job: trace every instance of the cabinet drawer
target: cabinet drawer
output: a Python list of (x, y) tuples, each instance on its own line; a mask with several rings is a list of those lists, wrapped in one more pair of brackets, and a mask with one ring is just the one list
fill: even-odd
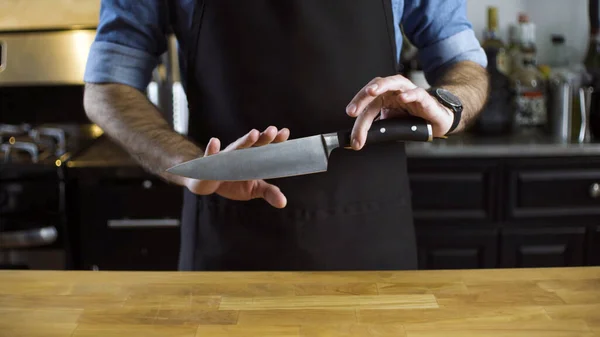
[(491, 185), (486, 172), (456, 172), (446, 173), (440, 172), (410, 173), (410, 182), (414, 216), (415, 220), (488, 220), (492, 218), (493, 200)]
[(85, 269), (112, 270), (138, 270), (142, 271), (171, 270), (177, 270), (179, 247), (179, 229), (175, 227), (158, 227), (154, 228), (143, 226), (139, 228), (125, 226), (121, 227), (112, 227), (107, 230), (95, 230), (88, 232), (92, 237), (88, 240), (88, 244), (84, 247), (85, 251), (83, 265)]
[(180, 216), (183, 197), (183, 189), (155, 179), (129, 179), (127, 180), (101, 181), (97, 184), (81, 186), (78, 201), (82, 208), (82, 216), (87, 217), (91, 214), (96, 214), (105, 221), (109, 219), (134, 218), (142, 219)]
[(0, 181), (0, 214), (17, 213), (33, 214), (34, 213), (55, 213), (59, 211), (60, 189), (60, 185), (58, 181), (30, 180), (32, 181)]
[(498, 246), (498, 231), (493, 229), (460, 228), (417, 228), (417, 241), (419, 252), (419, 269), (468, 269), (491, 268), (496, 266)]
[(515, 218), (566, 216), (591, 215), (600, 215), (600, 168), (590, 170), (518, 170), (511, 174), (509, 213)]
[(550, 227), (546, 228), (508, 228), (503, 230), (501, 250), (501, 266), (509, 268), (534, 267), (556, 267), (579, 266), (583, 265), (584, 261), (585, 227)]
[(589, 265), (600, 266), (600, 225), (591, 230), (590, 237), (590, 242), (588, 252), (588, 256), (587, 260)]
[(176, 270), (179, 250), (180, 219), (183, 195), (182, 188), (154, 179), (115, 179), (98, 183), (82, 185), (78, 193), (79, 216), (82, 253), (81, 263), (85, 269), (116, 270)]

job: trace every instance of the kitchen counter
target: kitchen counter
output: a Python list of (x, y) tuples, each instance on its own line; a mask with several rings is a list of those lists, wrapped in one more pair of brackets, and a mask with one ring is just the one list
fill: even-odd
[(106, 136), (103, 136), (81, 154), (76, 156), (66, 164), (69, 168), (98, 167), (132, 166), (139, 166), (133, 158), (120, 146)]
[(525, 133), (503, 136), (479, 136), (467, 133), (454, 136), (445, 139), (435, 140), (429, 143), (407, 143), (407, 153), (409, 157), (441, 157), (490, 158), (549, 157), (596, 156), (600, 156), (600, 142), (576, 143), (559, 142), (544, 134), (533, 132), (529, 133)]
[[(407, 156), (415, 158), (427, 158), (462, 157), (466, 158), (547, 157), (600, 156), (600, 142), (579, 144), (575, 143), (560, 143), (540, 134), (527, 134), (497, 137), (485, 137), (468, 134), (464, 134), (441, 140), (436, 140), (430, 143), (407, 143)], [(104, 136), (86, 151), (67, 164), (71, 167), (109, 167), (122, 166), (129, 167), (138, 166), (136, 162), (119, 146)]]
[(134, 272), (52, 271), (0, 271), (0, 336), (302, 336), (449, 336), (600, 336), (600, 268), (585, 268), (510, 269), (384, 272), (265, 273)]

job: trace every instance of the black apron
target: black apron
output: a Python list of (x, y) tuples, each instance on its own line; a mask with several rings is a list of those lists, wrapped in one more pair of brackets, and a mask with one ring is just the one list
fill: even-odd
[[(345, 114), (345, 107), (359, 90), (374, 77), (397, 74), (392, 10), (389, 0), (324, 1), (320, 0), (198, 0), (191, 29), (174, 27), (184, 38), (184, 57), (189, 107), (189, 138), (200, 144), (206, 144), (211, 137), (218, 137), (224, 147), (255, 128), (261, 131), (271, 125), (290, 128), (292, 139), (353, 127), (354, 120)], [(232, 201), (216, 195), (197, 196), (185, 191), (180, 262), (180, 270), (234, 270), (238, 271), (313, 270), (372, 270), (417, 269), (417, 262), (404, 143), (367, 146), (361, 151), (340, 149), (332, 152), (327, 173), (271, 180), (288, 198), (286, 209), (275, 209), (264, 200)]]

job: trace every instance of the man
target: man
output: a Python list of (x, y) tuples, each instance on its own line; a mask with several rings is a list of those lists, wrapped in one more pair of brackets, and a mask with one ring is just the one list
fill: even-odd
[[(366, 133), (379, 112), (382, 118), (400, 118), (407, 113), (430, 120), (435, 137), (461, 132), (482, 108), (487, 94), (486, 59), (466, 17), (465, 0), (358, 0), (348, 1), (298, 0), (228, 0), (130, 1), (103, 0), (96, 41), (91, 49), (86, 74), (85, 108), (89, 117), (152, 172), (184, 188), (180, 270), (322, 270), (417, 269), (417, 256), (403, 142), (365, 146)], [(345, 129), (352, 128), (353, 149), (334, 150), (326, 173), (262, 181), (233, 182), (201, 181), (168, 175), (165, 170), (174, 165), (201, 156), (271, 143)], [(188, 136), (175, 133), (143, 94), (159, 55), (165, 51), (165, 33), (170, 25), (180, 42), (183, 76), (190, 109)], [(421, 51), (421, 61), (430, 84), (448, 91), (440, 96), (419, 88), (398, 73), (399, 47), (403, 44), (400, 28)]]

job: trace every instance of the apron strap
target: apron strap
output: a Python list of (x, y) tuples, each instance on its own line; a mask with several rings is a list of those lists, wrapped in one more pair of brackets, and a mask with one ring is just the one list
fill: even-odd
[(395, 31), (394, 22), (393, 11), (391, 3), (391, 0), (382, 0), (386, 20), (386, 24), (389, 38), (393, 53), (392, 54), (395, 74), (399, 72), (399, 61), (397, 57), (396, 58), (397, 53), (397, 49), (395, 35), (396, 35)]

